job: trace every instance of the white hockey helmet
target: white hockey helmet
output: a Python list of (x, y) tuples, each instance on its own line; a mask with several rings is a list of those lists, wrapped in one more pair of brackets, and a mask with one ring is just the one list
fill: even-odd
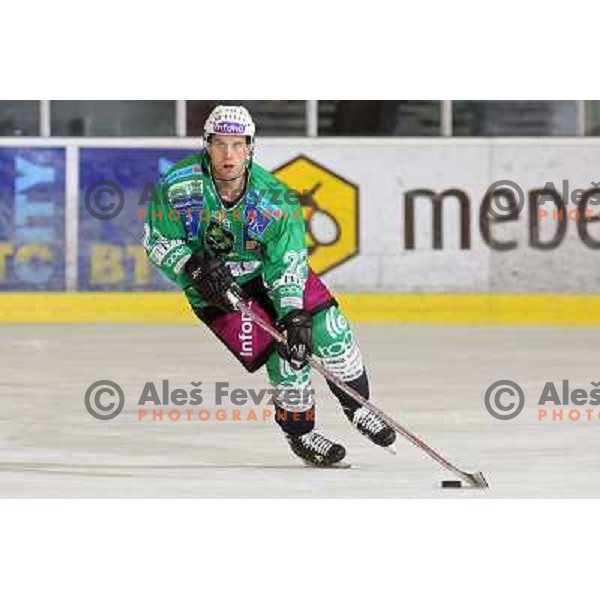
[(208, 144), (210, 135), (217, 135), (244, 136), (250, 138), (250, 145), (254, 145), (255, 125), (249, 112), (244, 106), (236, 106), (218, 105), (211, 113), (205, 123), (204, 128), (204, 142)]

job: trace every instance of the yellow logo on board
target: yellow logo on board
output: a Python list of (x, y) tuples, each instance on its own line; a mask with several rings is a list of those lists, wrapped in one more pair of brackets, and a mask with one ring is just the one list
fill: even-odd
[(359, 213), (358, 200), (358, 187), (335, 173), (305, 156), (301, 155), (274, 170), (273, 175), (299, 194), (307, 227), (307, 243), (311, 268), (318, 274), (323, 274), (346, 261), (357, 254), (359, 249), (358, 218)]

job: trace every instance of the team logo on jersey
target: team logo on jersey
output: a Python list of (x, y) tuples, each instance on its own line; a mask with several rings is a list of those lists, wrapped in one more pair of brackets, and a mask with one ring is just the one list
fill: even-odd
[(214, 256), (218, 257), (230, 255), (234, 249), (234, 236), (231, 232), (226, 230), (223, 226), (215, 221), (210, 221), (207, 227), (205, 235), (205, 241), (206, 245), (211, 251)]
[(359, 208), (358, 200), (359, 191), (357, 186), (339, 175), (305, 156), (301, 155), (273, 171), (273, 175), (299, 194), (301, 204), (303, 208), (307, 227), (307, 242), (311, 267), (318, 274), (323, 274), (345, 262), (357, 254), (359, 250), (359, 234), (358, 230)]

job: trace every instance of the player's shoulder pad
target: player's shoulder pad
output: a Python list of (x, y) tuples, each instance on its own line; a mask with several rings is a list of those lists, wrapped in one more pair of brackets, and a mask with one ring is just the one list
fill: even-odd
[(161, 184), (171, 185), (179, 181), (193, 177), (199, 177), (204, 174), (203, 155), (202, 153), (194, 153), (189, 155), (172, 165), (161, 178)]
[(288, 188), (285, 184), (278, 179), (270, 172), (256, 163), (253, 163), (251, 169), (251, 183), (252, 187), (264, 186), (265, 187), (277, 187)]
[(249, 195), (254, 199), (255, 208), (267, 216), (279, 215), (283, 211), (289, 208), (286, 194), (290, 192), (289, 187), (274, 176), (274, 175), (259, 165), (253, 164), (251, 172)]

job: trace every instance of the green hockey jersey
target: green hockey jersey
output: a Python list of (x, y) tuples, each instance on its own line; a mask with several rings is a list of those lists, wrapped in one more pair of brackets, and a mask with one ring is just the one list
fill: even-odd
[(193, 251), (201, 250), (223, 260), (229, 268), (237, 283), (241, 285), (254, 278), (261, 277), (279, 317), (303, 306), (303, 292), (308, 273), (305, 228), (304, 218), (298, 195), (257, 164), (251, 164), (245, 195), (233, 205), (225, 206), (217, 192), (211, 176), (208, 153), (198, 153), (189, 156), (175, 164), (159, 181), (148, 207), (145, 225), (144, 245), (147, 256), (167, 277), (179, 285), (195, 307), (204, 308), (207, 304), (194, 287), (183, 268)]

